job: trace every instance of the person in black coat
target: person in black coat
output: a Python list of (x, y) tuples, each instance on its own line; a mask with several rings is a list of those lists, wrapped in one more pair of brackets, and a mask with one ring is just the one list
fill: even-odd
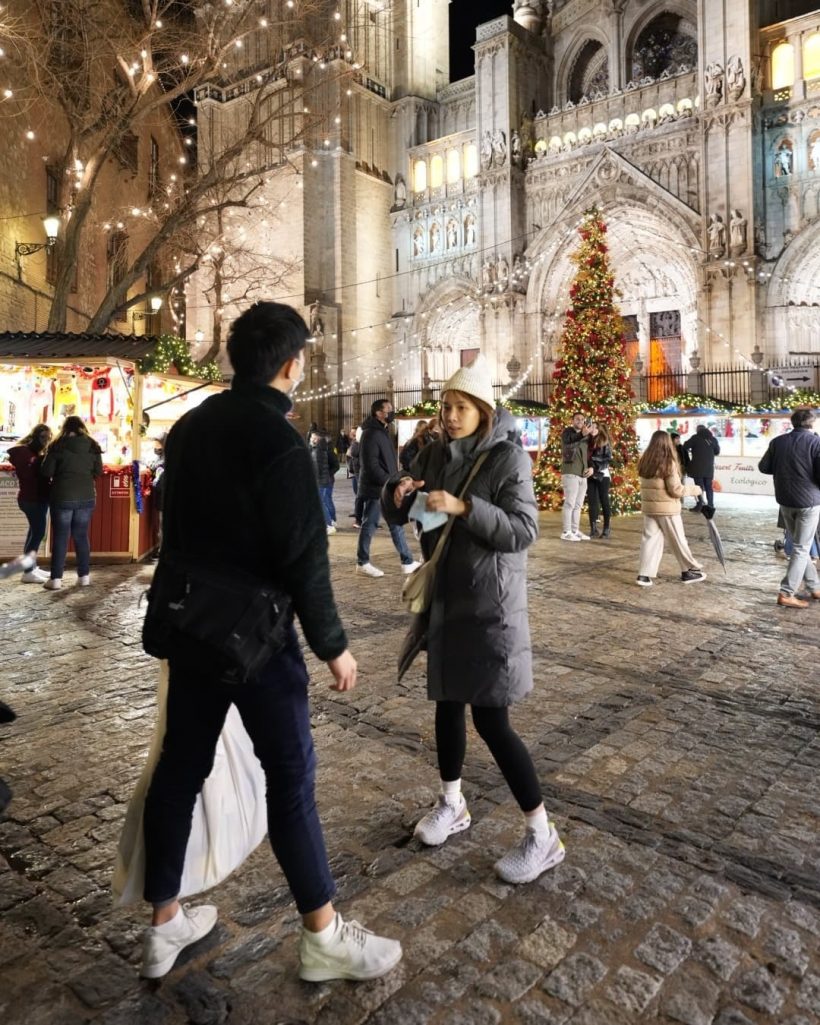
[[(820, 520), (820, 439), (814, 430), (815, 417), (811, 409), (797, 409), (791, 416), (793, 431), (773, 439), (759, 464), (760, 472), (774, 476), (775, 496), (779, 504), (784, 524), (793, 540), (793, 547), (786, 574), (781, 581), (777, 604), (788, 607), (805, 608), (809, 603), (808, 598), (820, 601), (820, 578), (810, 553)], [(809, 595), (801, 596), (798, 592), (804, 581)]]
[(714, 507), (714, 500), (713, 489), (715, 457), (720, 454), (719, 443), (710, 430), (701, 423), (697, 428), (695, 435), (688, 439), (683, 446), (688, 464), (688, 473), (692, 476), (694, 483), (701, 488), (701, 493), (692, 511), (699, 511), (703, 505), (703, 499), (705, 495), (707, 506)]
[(334, 451), (328, 444), (326, 437), (319, 429), (314, 429), (309, 436), (309, 447), (324, 512), (327, 531), (328, 535), (336, 533), (336, 512), (333, 497), (333, 491), (335, 476), (339, 468), (339, 462)]
[[(609, 494), (611, 479), (609, 466), (612, 460), (612, 448), (608, 432), (604, 426), (593, 421), (590, 425), (588, 454), (589, 466), (593, 471), (587, 482), (590, 526), (590, 537), (610, 538), (611, 534), (611, 506)], [(603, 513), (603, 522), (600, 534), (598, 528), (599, 511)]]
[[(357, 572), (373, 578), (383, 577), (385, 573), (370, 563), (370, 545), (380, 519), (380, 497), (383, 486), (398, 469), (398, 461), (393, 442), (388, 432), (388, 426), (394, 418), (392, 403), (386, 399), (379, 399), (372, 404), (371, 415), (362, 425), (359, 454), (360, 466), (358, 493), (362, 500), (362, 523), (357, 551)], [(402, 527), (390, 524), (391, 537), (400, 557), (403, 573), (410, 574), (420, 565), (413, 559)]]

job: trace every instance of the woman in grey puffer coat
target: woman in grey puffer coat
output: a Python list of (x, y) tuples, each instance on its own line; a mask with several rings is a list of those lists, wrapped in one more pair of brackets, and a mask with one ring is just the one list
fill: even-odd
[[(507, 882), (528, 882), (563, 860), (564, 848), (544, 808), (532, 757), (509, 722), (509, 706), (523, 698), (533, 687), (530, 637), (527, 609), (527, 549), (538, 537), (538, 523), (529, 456), (508, 439), (507, 423), (496, 416), (489, 369), (480, 355), (470, 366), (462, 368), (443, 386), (441, 412), (442, 439), (423, 448), (411, 467), (411, 475), (385, 488), (385, 506), (394, 522), (407, 521), (409, 508), (421, 488), (427, 493), (426, 512), (457, 516), (438, 568), (427, 628), (428, 698), (436, 702), (436, 743), (442, 787), (438, 803), (416, 826), (415, 834), (427, 845), (437, 845), (470, 825), (470, 815), (461, 792), (461, 773), (466, 747), (466, 706), (470, 704), (475, 728), (486, 743), (524, 813), (527, 827), (524, 840), (495, 864), (496, 872)], [(424, 557), (430, 559), (442, 526), (421, 535)], [(481, 463), (462, 500), (458, 497), (478, 459)]]

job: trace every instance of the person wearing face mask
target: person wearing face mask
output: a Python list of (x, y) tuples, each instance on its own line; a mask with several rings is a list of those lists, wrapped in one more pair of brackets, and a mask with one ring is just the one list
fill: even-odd
[[(361, 503), (362, 515), (357, 552), (357, 572), (372, 578), (384, 577), (384, 572), (370, 562), (370, 550), (372, 539), (379, 524), (381, 491), (389, 478), (398, 471), (398, 457), (387, 428), (394, 418), (392, 403), (386, 399), (378, 399), (372, 404), (371, 415), (362, 425), (359, 453), (358, 499)], [(421, 564), (413, 560), (403, 528), (389, 524), (392, 541), (400, 557), (402, 573), (411, 574)]]
[[(209, 398), (178, 420), (165, 442), (163, 537), (158, 572), (172, 565), (175, 556), (217, 571), (228, 566), (288, 594), (310, 649), (331, 670), (333, 691), (347, 692), (357, 685), (357, 664), (350, 651), (331, 588), (326, 523), (307, 443), (288, 421), (292, 393), (303, 377), (309, 327), (293, 308), (273, 302), (257, 302), (232, 324), (226, 348), (235, 374), (231, 389)], [(215, 906), (182, 907), (178, 899), (195, 801), (213, 766), (216, 746), (231, 703), (236, 705), (266, 777), (268, 836), (302, 918), (298, 972), (305, 981), (373, 979), (394, 968), (403, 954), (399, 942), (374, 935), (335, 912), (332, 901), (335, 892), (314, 795), (315, 757), (311, 733), (307, 671), (293, 622), (287, 623), (285, 644), (249, 682), (228, 682), (218, 656), (205, 644), (192, 648), (178, 640), (168, 658), (167, 726), (162, 749), (146, 798), (143, 821), (145, 857), (144, 899), (153, 906), (152, 922), (144, 937), (142, 976), (158, 979), (170, 971), (179, 953), (211, 931), (218, 915)], [(231, 466), (231, 486), (214, 486), (213, 466)]]
[(529, 751), (509, 721), (509, 707), (523, 699), (533, 688), (531, 645), (527, 608), (527, 549), (537, 540), (539, 529), (530, 457), (509, 438), (507, 419), (496, 414), (490, 367), (481, 355), (457, 372), (443, 385), (440, 414), (442, 439), (422, 449), (405, 478), (388, 482), (383, 497), (385, 516), (400, 524), (415, 513), (415, 502), (427, 492), (421, 521), (423, 554), (430, 559), (448, 516), (455, 519), (436, 573), (426, 632), (428, 699), (435, 701), (435, 734), (441, 790), (436, 806), (416, 823), (415, 834), (425, 845), (437, 846), (470, 826), (471, 818), (460, 785), (466, 749), (466, 707), (470, 705), (473, 724), (492, 755), (524, 816), (524, 838), (495, 863), (496, 874), (508, 883), (528, 883), (564, 859), (564, 846), (544, 807), (539, 780)]
[[(49, 506), (49, 483), (40, 472), (46, 450), (52, 438), (51, 429), (45, 424), (39, 424), (15, 446), (8, 450), (8, 458), (14, 469), (19, 483), (18, 506), (28, 520), (28, 529), (22, 553), (37, 552), (45, 536)], [(37, 568), (36, 563), (30, 570), (22, 574), (21, 579), (23, 583), (44, 583), (49, 579), (49, 574)]]

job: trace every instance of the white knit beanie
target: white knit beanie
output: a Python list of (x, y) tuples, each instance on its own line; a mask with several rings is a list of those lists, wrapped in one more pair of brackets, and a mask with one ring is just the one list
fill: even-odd
[(458, 391), (475, 398), (494, 410), (496, 404), (492, 380), (489, 365), (483, 355), (479, 353), (472, 362), (456, 371), (442, 387), (442, 395), (448, 391)]

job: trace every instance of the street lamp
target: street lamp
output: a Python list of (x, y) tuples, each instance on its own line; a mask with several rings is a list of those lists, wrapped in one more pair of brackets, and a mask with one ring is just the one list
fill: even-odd
[(146, 320), (153, 317), (158, 314), (163, 304), (162, 296), (154, 295), (149, 298), (150, 311), (137, 311), (132, 314), (132, 326), (137, 321), (142, 320)]
[(51, 249), (57, 243), (60, 224), (60, 216), (53, 214), (45, 216), (42, 222), (46, 235), (47, 241), (39, 243), (15, 242), (15, 255), (19, 277), (22, 271), (21, 264), (21, 258), (36, 253), (45, 249)]

